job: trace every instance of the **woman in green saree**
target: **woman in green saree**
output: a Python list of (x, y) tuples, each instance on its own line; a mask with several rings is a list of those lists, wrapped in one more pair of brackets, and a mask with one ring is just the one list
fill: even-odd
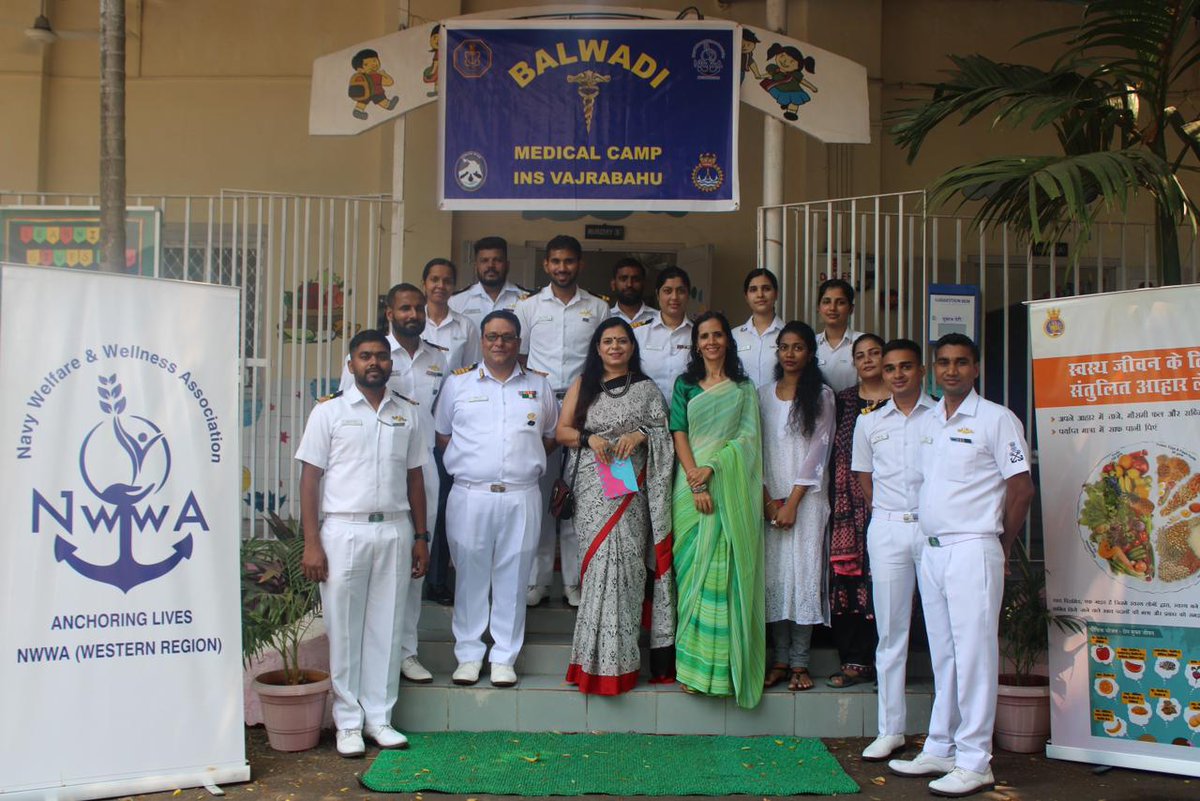
[(753, 708), (761, 699), (765, 661), (764, 584), (762, 529), (762, 464), (759, 411), (755, 386), (747, 377), (737, 356), (729, 323), (719, 312), (707, 312), (694, 321), (688, 370), (675, 381), (668, 423), (673, 434), (678, 462), (673, 495), (674, 562), (678, 602), (676, 642), (676, 677), (685, 690), (715, 696), (733, 696), (740, 707)]

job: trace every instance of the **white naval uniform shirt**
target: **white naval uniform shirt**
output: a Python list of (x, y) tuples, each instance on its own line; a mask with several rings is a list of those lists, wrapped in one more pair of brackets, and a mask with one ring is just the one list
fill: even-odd
[(755, 328), (752, 317), (743, 325), (733, 329), (733, 333), (738, 355), (745, 371), (757, 388), (774, 381), (774, 367), (776, 363), (776, 340), (785, 323), (777, 315), (761, 336)]
[(639, 347), (642, 370), (659, 387), (669, 407), (676, 378), (686, 370), (690, 353), (693, 327), (691, 320), (686, 318), (674, 329), (669, 328), (661, 321), (661, 315), (656, 313), (651, 321), (635, 326), (634, 331)]
[(581, 372), (593, 331), (609, 316), (606, 302), (579, 287), (566, 305), (554, 296), (551, 287), (547, 287), (518, 303), (515, 311), (521, 323), (521, 354), (528, 354), (528, 366), (547, 375), (551, 385), (556, 390), (565, 390)]
[(637, 312), (632, 318), (628, 316), (621, 310), (619, 305), (615, 305), (610, 308), (609, 313), (609, 317), (618, 317), (628, 323), (632, 326), (640, 322), (652, 320), (657, 316), (658, 312), (643, 303)]
[(409, 469), (423, 467), (429, 457), (415, 403), (389, 390), (378, 409), (374, 409), (352, 381), (344, 390), (317, 404), (310, 415), (295, 458), (323, 470), (321, 509), (323, 515), (334, 513), (403, 513), (410, 509), (407, 493), (407, 473)]
[(925, 417), (933, 413), (936, 402), (923, 391), (907, 417), (890, 401), (873, 413), (859, 416), (856, 422), (853, 438), (852, 471), (872, 474), (873, 508), (884, 511), (903, 513), (917, 512), (922, 475), (920, 464), (921, 448), (920, 444)]
[(446, 369), (451, 372), (463, 366), (477, 362), (480, 358), (480, 342), (481, 336), (479, 327), (473, 324), (469, 318), (451, 309), (440, 324), (436, 324), (428, 317), (428, 305), (426, 311), (426, 326), (421, 338), (430, 343), (446, 349)]
[(841, 341), (836, 349), (829, 346), (824, 330), (816, 336), (818, 364), (826, 382), (834, 389), (835, 393), (857, 384), (858, 378), (853, 359), (853, 343), (862, 333), (847, 328)]
[(480, 482), (535, 483), (546, 470), (546, 453), (542, 438), (553, 438), (558, 416), (558, 405), (551, 386), (542, 374), (516, 366), (507, 381), (499, 382), (483, 364), (456, 371), (445, 383), (435, 416), (437, 434), (452, 437), (444, 455), (445, 469), (459, 482)]
[(945, 416), (945, 400), (939, 401), (930, 414), (924, 415), (921, 431), (921, 465), (923, 476), (919, 497), (919, 514), (922, 533), (931, 536), (958, 534), (1002, 535), (1006, 479), (1030, 470), (1022, 423), (1009, 409), (979, 397), (973, 389), (948, 421)]
[(514, 310), (518, 302), (529, 294), (511, 282), (506, 283), (494, 301), (478, 281), (465, 289), (452, 295), (448, 300), (448, 304), (452, 310), (467, 317), (471, 322), (474, 329), (478, 335), (483, 318), (489, 313), (496, 310)]
[[(418, 415), (422, 424), (422, 432), (427, 448), (432, 450), (434, 444), (433, 423), (433, 410), (438, 393), (447, 374), (445, 350), (424, 340), (420, 342), (415, 353), (410, 357), (407, 351), (390, 332), (387, 336), (393, 362), (392, 371), (387, 384), (388, 389), (414, 401), (418, 407)], [(349, 370), (348, 361), (343, 370), (340, 387), (354, 386), (354, 380)]]

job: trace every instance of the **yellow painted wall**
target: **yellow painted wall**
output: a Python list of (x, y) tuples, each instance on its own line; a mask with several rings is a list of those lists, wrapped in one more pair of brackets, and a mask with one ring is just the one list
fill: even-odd
[[(415, 21), (543, 3), (503, 0), (180, 0), (128, 0), (128, 184), (130, 194), (208, 194), (231, 188), (328, 195), (388, 193), (393, 185), (393, 125), (383, 125), (357, 137), (312, 137), (306, 132), (312, 59), (396, 29), (401, 6), (411, 10)], [(920, 188), (944, 168), (989, 154), (1055, 147), (1046, 136), (1019, 131), (992, 132), (986, 122), (938, 131), (913, 167), (883, 135), (884, 116), (905, 98), (921, 94), (917, 82), (936, 80), (949, 51), (1047, 63), (1056, 52), (1052, 42), (1012, 50), (1026, 34), (1077, 19), (1078, 4), (1039, 0), (789, 0), (789, 34), (863, 63), (868, 69), (874, 142), (836, 151), (789, 128), (785, 137), (785, 202)], [(6, 0), (0, 4), (0, 174), (0, 189), (94, 194), (98, 178), (98, 47), (94, 40), (63, 39), (43, 50), (20, 33), (37, 14), (38, 0)], [(406, 122), (404, 278), (414, 279), (425, 260), (438, 254), (461, 258), (461, 242), (496, 232), (516, 243), (541, 242), (561, 231), (581, 236), (585, 220), (561, 224), (500, 212), (443, 213), (434, 208), (436, 117), (432, 105), (410, 114)], [(628, 241), (715, 245), (713, 304), (739, 312), (741, 275), (755, 263), (756, 211), (762, 192), (762, 117), (745, 107), (741, 113), (741, 211), (725, 215), (690, 214), (682, 218), (640, 213), (623, 220)], [(50, 0), (48, 14), (60, 30), (94, 30), (98, 25), (96, 0)], [(763, 26), (764, 2), (695, 2), (704, 14)], [(644, 0), (638, 5), (677, 10), (677, 0)]]

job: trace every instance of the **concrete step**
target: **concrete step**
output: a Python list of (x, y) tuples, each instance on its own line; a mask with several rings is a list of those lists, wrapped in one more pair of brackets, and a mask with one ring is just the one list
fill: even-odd
[[(432, 684), (416, 685), (402, 681), (394, 721), (401, 731), (494, 730), (579, 732), (599, 731), (671, 734), (706, 734), (841, 737), (875, 736), (877, 723), (877, 694), (870, 683), (840, 690), (825, 687), (824, 676), (816, 675), (816, 686), (810, 691), (794, 693), (781, 686), (766, 691), (760, 704), (753, 710), (740, 709), (732, 700), (684, 694), (677, 685), (651, 685), (644, 682), (630, 692), (616, 697), (587, 696), (555, 676), (522, 674), (517, 688), (491, 688), (485, 673), (479, 684), (469, 688), (452, 685), (446, 675), (437, 676)], [(925, 731), (932, 702), (932, 683), (916, 680), (910, 682), (906, 701), (910, 734)]]

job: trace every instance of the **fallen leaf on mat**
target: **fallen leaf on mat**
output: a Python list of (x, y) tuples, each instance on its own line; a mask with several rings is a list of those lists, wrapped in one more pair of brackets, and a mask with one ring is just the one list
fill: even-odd
[(779, 739), (775, 739), (774, 742), (777, 745), (781, 745), (779, 746), (785, 745), (783, 741)]
[(745, 746), (740, 749), (741, 750), (751, 750), (751, 747), (749, 746)]
[(873, 784), (880, 786), (884, 786), (886, 783), (886, 778), (882, 776), (877, 776), (871, 780)]
[(173, 796), (177, 796), (181, 795), (181, 789), (176, 789), (172, 794)]
[(540, 755), (536, 755), (532, 757), (528, 757), (522, 756), (521, 758), (525, 761), (529, 763), (534, 763), (539, 761)]

